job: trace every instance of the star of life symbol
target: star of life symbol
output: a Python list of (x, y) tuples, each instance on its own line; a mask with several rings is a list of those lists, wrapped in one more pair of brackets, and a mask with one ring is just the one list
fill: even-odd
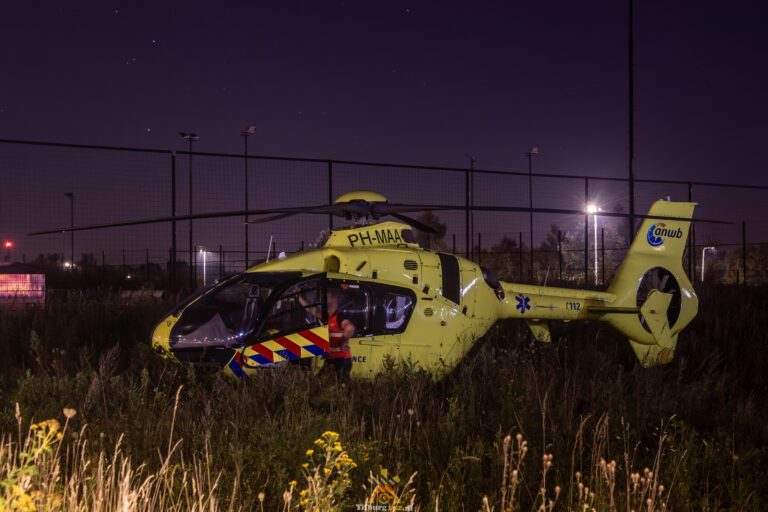
[(521, 315), (522, 314), (531, 309), (530, 303), (530, 298), (522, 294), (519, 294), (515, 297), (517, 302), (516, 308), (520, 311)]

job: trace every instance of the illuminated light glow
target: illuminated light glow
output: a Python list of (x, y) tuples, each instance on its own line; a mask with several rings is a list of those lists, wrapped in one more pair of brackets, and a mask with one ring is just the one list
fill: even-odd
[(12, 241), (8, 240), (7, 240), (5, 241), (4, 241), (3, 245), (6, 249), (10, 249), (13, 248), (14, 244)]
[(596, 286), (598, 283), (598, 271), (599, 261), (598, 263), (597, 239), (598, 239), (597, 235), (598, 223), (597, 214), (603, 210), (600, 207), (594, 203), (588, 203), (584, 211), (589, 215), (593, 215), (594, 219), (594, 230), (593, 228), (594, 236), (594, 250), (593, 248), (594, 256), (594, 282)]

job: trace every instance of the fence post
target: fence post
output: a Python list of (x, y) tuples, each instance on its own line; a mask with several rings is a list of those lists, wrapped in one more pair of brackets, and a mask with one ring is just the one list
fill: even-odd
[(601, 256), (602, 284), (604, 288), (606, 285), (606, 272), (605, 267), (606, 269), (605, 246), (605, 240), (604, 236), (605, 232), (604, 227), (601, 227)]
[(691, 227), (690, 232), (692, 253), (691, 262), (692, 268), (691, 266), (691, 271), (690, 278), (693, 284), (696, 282), (696, 241), (695, 224), (691, 223)]
[(482, 251), (481, 238), (481, 234), (482, 233), (478, 232), (478, 264), (482, 266)]
[(746, 222), (742, 220), (742, 250), (743, 252), (742, 257), (743, 283), (745, 287), (747, 284), (747, 275), (748, 277), (747, 268), (747, 256), (746, 233)]
[[(333, 161), (329, 160), (327, 163), (327, 172), (328, 182), (327, 186), (328, 192), (328, 205), (333, 204)], [(333, 215), (329, 213), (329, 229), (332, 230), (333, 228)]]
[(177, 268), (176, 264), (177, 256), (177, 223), (175, 218), (176, 216), (176, 154), (174, 150), (171, 154), (171, 215), (173, 219), (171, 223), (171, 233), (170, 274), (171, 291), (177, 291)]
[(144, 250), (146, 251), (145, 262), (145, 282), (149, 281), (149, 249), (147, 248)]
[(223, 264), (224, 260), (224, 254), (222, 245), (220, 243), (219, 248), (219, 259), (220, 257), (219, 268), (220, 272), (219, 275), (220, 279), (224, 274), (224, 268)]
[(523, 251), (522, 232), (519, 232), (519, 278), (522, 283), (523, 277)]
[[(689, 271), (689, 275), (695, 274), (695, 258), (694, 254), (695, 252), (695, 248), (693, 244), (693, 237), (689, 236), (688, 244), (689, 246), (689, 256), (688, 261)], [(688, 202), (692, 202), (692, 183), (688, 182)], [(693, 229), (693, 221), (691, 221), (691, 229)]]
[(126, 261), (126, 251), (127, 250), (123, 249), (122, 254), (122, 259), (123, 275), (124, 279), (127, 274)]
[(196, 290), (197, 262), (197, 247), (195, 246), (192, 251), (191, 265), (190, 270), (191, 286), (191, 290)]
[[(589, 236), (588, 219), (589, 215), (585, 213), (584, 220), (584, 280), (585, 284), (589, 282), (588, 275), (588, 260), (589, 262), (588, 253), (588, 240)], [(584, 203), (586, 206), (589, 202), (589, 178), (585, 178), (585, 199)]]
[(468, 168), (465, 172), (465, 257), (470, 260), (472, 259), (470, 252), (472, 241), (472, 235), (470, 232), (470, 172)]
[(558, 258), (559, 274), (559, 278), (562, 282), (562, 266), (563, 268), (562, 261), (562, 239), (561, 232), (562, 231), (558, 230)]

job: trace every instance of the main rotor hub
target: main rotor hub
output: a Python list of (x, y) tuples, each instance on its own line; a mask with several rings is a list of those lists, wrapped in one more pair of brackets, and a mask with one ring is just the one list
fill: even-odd
[(338, 197), (334, 202), (334, 204), (339, 204), (355, 202), (376, 203), (387, 203), (388, 199), (384, 196), (376, 192), (362, 190), (360, 191), (354, 191), (348, 192)]

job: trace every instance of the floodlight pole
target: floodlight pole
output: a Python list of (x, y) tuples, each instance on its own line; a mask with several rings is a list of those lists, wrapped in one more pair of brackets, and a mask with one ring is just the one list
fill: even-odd
[(628, 53), (628, 77), (629, 111), (628, 119), (629, 125), (629, 160), (628, 164), (629, 180), (629, 231), (628, 244), (631, 244), (634, 237), (635, 229), (635, 209), (634, 172), (633, 168), (634, 160), (634, 53), (633, 49), (634, 45), (633, 16), (634, 4), (633, 0), (629, 0), (629, 9), (628, 18), (629, 30)]
[(598, 216), (596, 211), (593, 216), (594, 218), (594, 251), (593, 249), (594, 255), (594, 271), (595, 285), (598, 286), (598, 242)]
[(203, 246), (199, 249), (203, 256), (203, 286), (207, 286), (207, 251)]
[(528, 160), (529, 184), (529, 233), (530, 255), (530, 263), (529, 270), (530, 279), (533, 280), (533, 206), (532, 195), (533, 191), (532, 180), (532, 159), (533, 155), (539, 155), (538, 147), (533, 147), (526, 153)]
[(464, 155), (469, 159), (470, 165), (469, 170), (466, 176), (466, 207), (467, 207), (465, 215), (466, 233), (466, 248), (467, 258), (471, 260), (473, 259), (474, 249), (474, 213), (472, 209), (474, 205), (474, 166), (477, 159), (473, 156), (469, 154)]
[(245, 268), (248, 269), (249, 255), (249, 216), (247, 212), (249, 208), (248, 161), (248, 137), (256, 132), (256, 126), (250, 126), (241, 132), (244, 142), (244, 208), (246, 212), (244, 219), (245, 251)]
[(69, 199), (70, 203), (70, 247), (71, 257), (70, 261), (72, 270), (74, 267), (74, 202), (75, 196), (73, 192), (68, 192), (63, 195)]
[(188, 243), (190, 272), (189, 273), (190, 289), (195, 289), (195, 276), (193, 263), (194, 259), (193, 234), (193, 222), (192, 218), (193, 210), (193, 185), (192, 162), (192, 144), (200, 138), (196, 133), (179, 132), (179, 135), (188, 142), (189, 151), (188, 155), (189, 163), (188, 175), (189, 187), (188, 203), (189, 219), (189, 239)]

